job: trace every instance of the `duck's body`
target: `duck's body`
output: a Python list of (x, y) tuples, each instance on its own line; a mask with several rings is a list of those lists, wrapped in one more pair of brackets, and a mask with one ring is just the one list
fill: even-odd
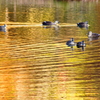
[(6, 31), (6, 25), (5, 24), (2, 26), (0, 26), (0, 31)]
[(96, 38), (100, 36), (100, 34), (94, 33), (91, 32), (93, 31), (89, 31), (88, 33), (88, 37), (91, 38)]
[(42, 25), (56, 25), (60, 22), (58, 21), (52, 22), (48, 21), (44, 21), (43, 23), (42, 21)]
[(67, 41), (66, 45), (71, 46), (75, 46), (75, 43), (73, 38), (70, 39), (72, 40)]
[(77, 26), (81, 28), (88, 28), (89, 25), (87, 21), (85, 22), (83, 22), (77, 23)]
[(86, 45), (84, 41), (80, 42), (78, 42), (77, 45), (78, 48), (82, 47), (86, 47)]

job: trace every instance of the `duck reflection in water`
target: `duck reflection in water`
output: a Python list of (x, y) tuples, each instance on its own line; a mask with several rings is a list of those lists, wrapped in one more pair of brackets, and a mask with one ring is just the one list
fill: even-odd
[(7, 31), (6, 27), (8, 26), (5, 24), (2, 26), (0, 26), (0, 31), (5, 32)]
[(52, 28), (56, 30), (60, 29), (59, 28), (59, 26), (43, 26), (43, 28), (48, 29), (48, 28)]
[(76, 48), (82, 48), (82, 50), (83, 52), (86, 46), (85, 42), (83, 41), (79, 42), (78, 42), (76, 46), (78, 47)]
[(73, 46), (77, 45), (76, 44), (74, 41), (74, 38), (71, 38), (70, 40), (66, 42), (66, 45), (70, 47), (71, 47), (72, 51), (73, 50)]
[(89, 37), (88, 40), (89, 41), (97, 40), (100, 39), (100, 37)]
[(87, 21), (86, 22), (82, 22), (78, 23), (77, 24), (78, 27), (88, 29), (89, 25)]

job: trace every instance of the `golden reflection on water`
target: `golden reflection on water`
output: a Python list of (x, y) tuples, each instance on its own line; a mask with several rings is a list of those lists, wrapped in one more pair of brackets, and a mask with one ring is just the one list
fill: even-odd
[[(99, 78), (100, 74), (100, 55), (99, 57), (100, 51), (100, 39), (89, 41), (86, 34), (88, 30), (76, 27), (76, 23), (69, 23), (71, 24), (62, 23), (60, 24), (61, 26), (57, 28), (53, 27), (49, 28), (44, 28), (41, 25), (40, 21), (44, 20), (42, 14), (41, 16), (37, 15), (40, 13), (34, 14), (37, 12), (45, 12), (46, 8), (44, 9), (37, 8), (34, 13), (34, 11), (35, 7), (31, 8), (27, 11), (31, 11), (29, 13), (24, 11), (23, 9), (20, 10), (26, 13), (22, 13), (21, 12), (22, 16), (19, 16), (20, 12), (18, 8), (18, 12), (16, 15), (16, 20), (20, 19), (18, 22), (9, 22), (10, 19), (11, 21), (11, 15), (9, 16), (10, 18), (6, 19), (6, 24), (8, 24), (7, 28), (7, 32), (0, 32), (0, 87), (0, 100), (99, 100), (100, 98), (99, 84), (100, 84)], [(79, 42), (80, 41), (85, 40), (86, 44), (86, 47), (83, 52), (81, 48), (77, 48), (76, 46), (72, 49), (66, 45), (66, 41), (68, 41), (68, 40), (73, 37), (75, 38), (75, 42)], [(54, 20), (54, 14), (50, 17), (51, 13), (55, 13), (54, 8), (50, 7), (52, 8), (48, 8), (50, 12), (49, 14), (47, 9), (46, 15), (49, 15), (44, 17), (45, 19)], [(28, 20), (25, 22), (23, 22), (23, 16), (27, 13), (27, 17), (24, 18)], [(36, 20), (36, 16), (39, 16), (40, 20)], [(62, 17), (61, 15), (61, 20), (62, 20), (65, 15), (63, 15)], [(74, 7), (74, 3), (71, 3), (72, 7)], [(69, 13), (77, 15), (76, 14), (71, 11), (72, 12)], [(62, 5), (56, 5), (59, 7)], [(73, 21), (75, 21), (73, 17), (72, 16)], [(1, 22), (2, 25), (5, 22)], [(63, 10), (58, 9), (56, 9), (61, 11)], [(92, 5), (94, 4), (89, 3)], [(64, 14), (64, 9), (63, 12)]]
[[(33, 41), (31, 36), (31, 41), (28, 41), (30, 40), (24, 38), (24, 40), (19, 38), (15, 34), (15, 37), (17, 37), (17, 40), (15, 40), (14, 36), (13, 36), (9, 34), (8, 38), (4, 40), (2, 39), (0, 43), (1, 48), (0, 49), (0, 56), (1, 58), (0, 63), (1, 67), (0, 74), (1, 89), (0, 90), (2, 94), (0, 97), (1, 100), (14, 99), (21, 100), (31, 100), (33, 99), (38, 100), (42, 99), (43, 100), (49, 100), (47, 99), (56, 100), (67, 100), (65, 99), (72, 100), (81, 100), (86, 99), (93, 100), (97, 100), (99, 95), (99, 78), (99, 70), (100, 70), (99, 66), (100, 62), (99, 57), (98, 55), (96, 59), (96, 52), (92, 53), (91, 49), (94, 49), (93, 44), (95, 47), (94, 51), (98, 52), (100, 50), (98, 44), (99, 46), (99, 40), (92, 42), (87, 41), (87, 46), (85, 51), (81, 51), (80, 47), (79, 49), (75, 47), (73, 51), (71, 51), (70, 47), (66, 47), (66, 40), (59, 39), (59, 41), (53, 40), (52, 42), (50, 39), (45, 44), (45, 38), (39, 37), (38, 41), (38, 43), (34, 43), (34, 39)], [(34, 30), (38, 31), (39, 29), (37, 28)], [(44, 38), (44, 43), (40, 41), (43, 40)], [(40, 31), (43, 30), (45, 29), (40, 29)]]

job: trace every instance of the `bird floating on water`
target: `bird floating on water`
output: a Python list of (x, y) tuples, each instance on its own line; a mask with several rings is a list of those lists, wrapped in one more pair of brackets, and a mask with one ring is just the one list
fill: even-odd
[(70, 40), (66, 42), (66, 45), (71, 46), (75, 46), (74, 38), (71, 38)]
[(77, 23), (77, 26), (81, 28), (88, 28), (89, 26), (89, 25), (87, 21), (85, 22), (81, 22)]
[(70, 40), (66, 42), (66, 46), (67, 44), (71, 49), (72, 50), (73, 50), (73, 46), (77, 45), (76, 44), (74, 41), (74, 38), (71, 38)]
[(84, 51), (84, 49), (86, 46), (85, 42), (83, 41), (79, 42), (78, 42), (76, 46), (78, 47), (76, 48), (82, 48), (82, 51)]
[(80, 41), (82, 42), (78, 42), (77, 45), (78, 48), (82, 47), (86, 47), (86, 45), (84, 41)]
[(88, 37), (91, 38), (96, 38), (100, 36), (100, 34), (94, 33), (91, 31), (88, 32)]
[(6, 32), (6, 29), (7, 25), (5, 24), (2, 26), (0, 26), (0, 31), (2, 31)]
[(52, 22), (48, 21), (44, 21), (43, 23), (42, 21), (42, 25), (56, 25), (60, 22), (58, 21)]

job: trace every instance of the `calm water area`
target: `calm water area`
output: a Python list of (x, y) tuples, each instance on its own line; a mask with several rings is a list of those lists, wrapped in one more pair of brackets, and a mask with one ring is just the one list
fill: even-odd
[[(100, 100), (100, 38), (88, 38), (87, 33), (90, 31), (100, 34), (100, 0), (83, 0), (79, 1), (53, 0), (0, 0), (0, 25), (7, 24), (7, 28), (6, 32), (0, 30), (0, 100)], [(84, 49), (74, 46), (73, 48), (66, 46), (66, 42), (72, 38), (74, 38), (75, 42), (85, 41), (86, 45)], [(60, 21), (59, 26), (44, 27), (41, 23), (44, 21), (50, 21), (54, 22), (56, 20)], [(77, 22), (88, 21), (89, 25), (90, 25), (88, 29), (82, 28), (77, 27)]]

